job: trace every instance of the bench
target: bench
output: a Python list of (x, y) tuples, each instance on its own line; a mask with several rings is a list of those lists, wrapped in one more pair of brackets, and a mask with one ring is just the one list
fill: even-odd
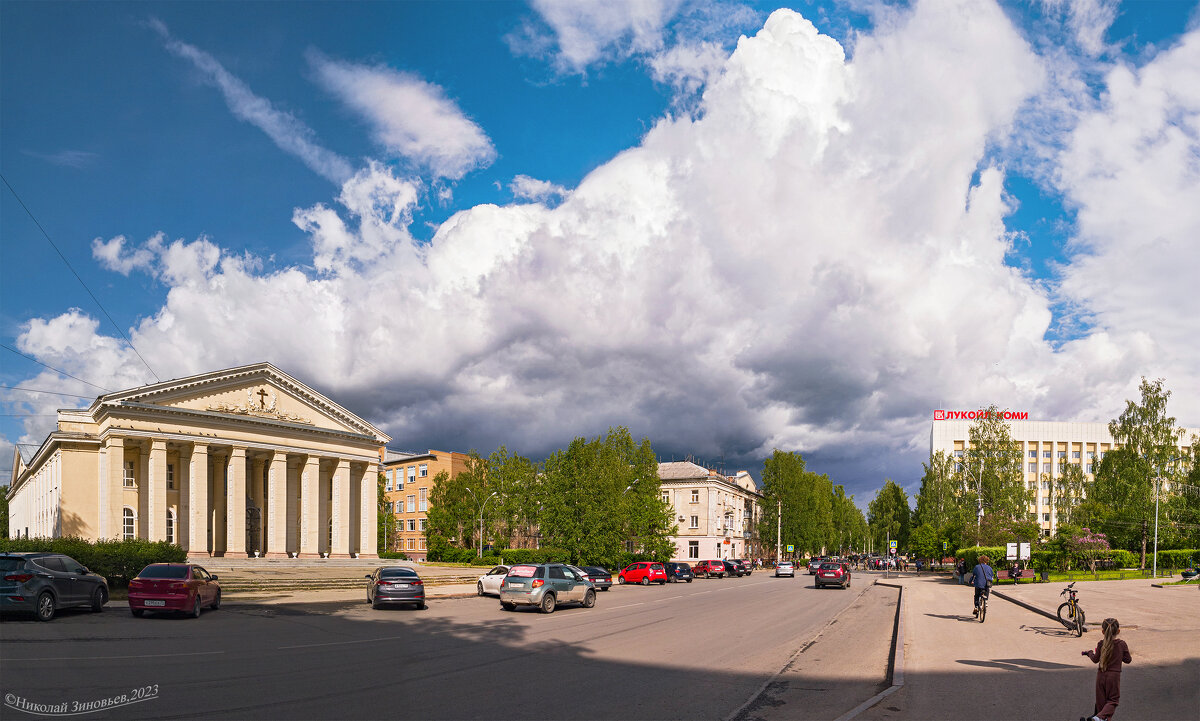
[(1036, 572), (1032, 569), (1025, 569), (1020, 571), (1015, 578), (1005, 571), (998, 574), (998, 580), (1013, 580), (1015, 584), (1026, 579), (1032, 580), (1036, 578)]

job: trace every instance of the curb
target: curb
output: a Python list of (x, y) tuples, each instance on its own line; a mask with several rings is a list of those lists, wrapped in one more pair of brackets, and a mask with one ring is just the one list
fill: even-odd
[(996, 596), (1035, 613), (1043, 616), (1056, 622), (1060, 622), (1057, 616), (1053, 613), (1044, 610), (1024, 601), (1017, 599), (999, 591), (994, 586), (990, 594)]
[(889, 678), (892, 684), (888, 688), (839, 717), (834, 721), (850, 721), (860, 714), (876, 705), (886, 697), (903, 687), (905, 662), (904, 649), (905, 642), (904, 635), (905, 602), (904, 589), (901, 584), (888, 583), (877, 579), (874, 585), (886, 586), (898, 589), (899, 594), (893, 632), (892, 651), (889, 661)]

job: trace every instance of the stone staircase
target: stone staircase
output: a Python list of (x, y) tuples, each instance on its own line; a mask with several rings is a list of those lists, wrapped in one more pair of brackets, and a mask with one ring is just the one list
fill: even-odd
[(211, 573), (217, 574), (223, 591), (230, 593), (272, 594), (276, 592), (314, 590), (365, 589), (367, 581), (365, 577), (381, 565), (402, 565), (414, 567), (427, 586), (441, 586), (455, 584), (474, 584), (479, 575), (488, 569), (426, 567), (415, 563), (377, 559), (274, 559), (252, 558), (209, 558), (196, 561)]

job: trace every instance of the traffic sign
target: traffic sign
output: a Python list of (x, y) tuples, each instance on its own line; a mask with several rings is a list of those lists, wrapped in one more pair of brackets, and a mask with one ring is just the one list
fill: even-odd
[(794, 545), (787, 545), (786, 549), (787, 549), (788, 554), (794, 552)]
[(943, 550), (947, 550), (948, 546), (948, 542), (947, 541), (943, 541), (942, 544)]
[(893, 555), (897, 553), (897, 548), (898, 542), (895, 540), (890, 540), (889, 543), (889, 552)]

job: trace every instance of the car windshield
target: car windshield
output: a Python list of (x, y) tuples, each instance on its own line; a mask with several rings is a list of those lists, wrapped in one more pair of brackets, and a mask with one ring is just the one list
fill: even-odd
[(172, 579), (183, 579), (187, 577), (189, 568), (188, 566), (180, 565), (167, 565), (152, 565), (148, 566), (139, 574), (138, 578), (149, 579), (155, 578)]
[(509, 576), (525, 578), (532, 577), (537, 569), (537, 566), (527, 565), (519, 565), (511, 568), (508, 573)]
[(789, 567), (793, 564), (789, 561), (783, 561), (778, 564), (782, 567)]
[(608, 572), (604, 569), (597, 567), (585, 567), (584, 569), (588, 574), (595, 575), (606, 575)]
[(381, 577), (416, 577), (418, 574), (413, 569), (402, 567), (396, 568), (387, 568), (381, 569), (380, 574)]

